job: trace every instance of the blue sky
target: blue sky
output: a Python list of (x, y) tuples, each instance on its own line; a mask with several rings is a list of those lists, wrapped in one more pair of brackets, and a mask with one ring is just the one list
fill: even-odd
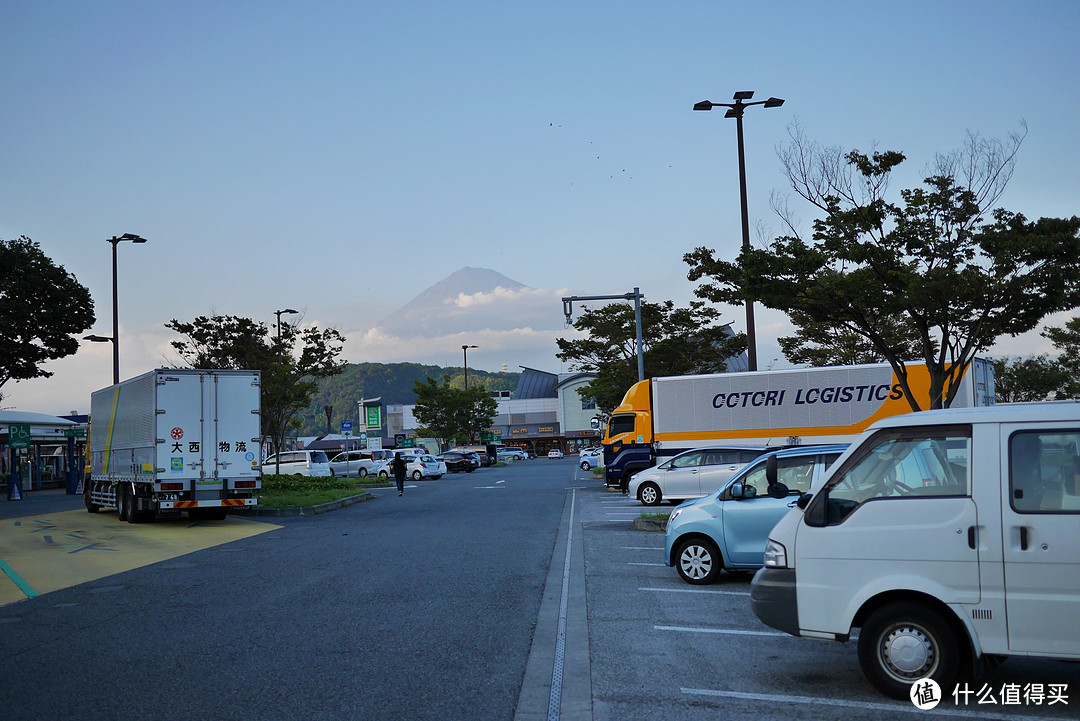
[[(783, 108), (748, 110), (745, 121), (750, 213), (754, 238), (782, 232), (767, 203), (771, 192), (787, 193), (775, 150), (795, 121), (819, 144), (901, 150), (910, 158), (894, 176), (894, 190), (917, 183), (934, 154), (959, 147), (968, 130), (1003, 138), (1026, 121), (1029, 131), (1003, 205), (1032, 217), (1075, 215), (1080, 194), (1080, 144), (1076, 140), (1079, 4), (1069, 2), (741, 3), (717, 2), (184, 2), (43, 2), (0, 5), (0, 237), (30, 236), (92, 291), (99, 321), (91, 332), (111, 334), (111, 265), (107, 238), (131, 231), (151, 242), (120, 246), (121, 376), (128, 377), (173, 360), (165, 321), (216, 312), (272, 321), (275, 308), (301, 308), (304, 322), (335, 326), (350, 338), (345, 355), (349, 361), (410, 361), (459, 364), (460, 338), (452, 335), (410, 343), (372, 336), (370, 325), (461, 266), (490, 267), (551, 297), (551, 326), (534, 332), (485, 336), (468, 358), (471, 366), (491, 370), (522, 365), (560, 371), (552, 338), (562, 330), (560, 294), (621, 294), (638, 285), (648, 300), (686, 302), (693, 296), (681, 255), (701, 244), (733, 257), (740, 237), (735, 124), (720, 112), (694, 113), (698, 100), (728, 101), (738, 89), (786, 99)], [(109, 344), (87, 344), (77, 355), (51, 364), (54, 379), (5, 385), (3, 405), (52, 413), (87, 409), (90, 391), (112, 379)], [(759, 363), (779, 355), (774, 337), (789, 331), (782, 316), (758, 309)], [(1000, 352), (1031, 353), (1039, 347), (1038, 335), (1002, 345)], [(743, 311), (732, 307), (724, 315), (741, 331)]]

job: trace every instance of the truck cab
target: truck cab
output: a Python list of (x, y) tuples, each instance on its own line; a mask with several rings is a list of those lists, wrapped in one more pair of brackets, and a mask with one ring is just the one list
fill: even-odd
[(612, 411), (602, 442), (606, 484), (610, 486), (618, 486), (623, 493), (627, 492), (631, 476), (656, 464), (653, 443), (652, 423), (650, 407), (650, 380), (644, 380), (635, 384), (627, 391), (621, 404)]

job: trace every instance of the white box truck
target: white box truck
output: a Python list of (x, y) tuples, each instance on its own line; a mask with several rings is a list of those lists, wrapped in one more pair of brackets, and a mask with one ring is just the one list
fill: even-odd
[[(889, 363), (750, 372), (734, 372), (653, 378), (636, 383), (627, 392), (621, 405), (613, 410), (603, 440), (607, 484), (627, 491), (630, 476), (682, 451), (703, 446), (779, 446), (851, 442), (877, 419), (912, 412)], [(993, 363), (976, 358), (972, 362), (951, 407), (968, 407), (994, 404)], [(924, 362), (908, 362), (908, 386), (924, 408), (930, 408), (930, 378)]]
[(752, 611), (769, 626), (806, 638), (847, 641), (857, 628), (859, 663), (872, 684), (887, 696), (908, 699), (925, 690), (955, 698), (957, 678), (974, 675), (1008, 656), (1021, 656), (1080, 661), (1080, 403), (1063, 401), (976, 408), (937, 410), (880, 420), (854, 444), (772, 529), (765, 551), (765, 565), (751, 582)]
[(261, 483), (260, 450), (260, 371), (236, 370), (159, 369), (92, 393), (89, 439), (90, 472), (82, 490), (87, 511), (94, 513), (106, 506), (116, 508), (120, 519), (133, 523), (186, 511), (194, 518), (223, 520), (231, 508), (256, 505)]

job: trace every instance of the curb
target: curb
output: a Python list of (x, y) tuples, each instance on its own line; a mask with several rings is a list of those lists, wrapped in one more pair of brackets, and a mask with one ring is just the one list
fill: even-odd
[(666, 520), (661, 520), (637, 518), (633, 520), (633, 529), (635, 530), (653, 532), (666, 532)]
[(261, 508), (257, 506), (243, 509), (230, 510), (230, 515), (256, 516), (292, 516), (315, 515), (335, 510), (362, 502), (372, 500), (375, 496), (367, 490), (361, 494), (314, 506), (299, 508)]

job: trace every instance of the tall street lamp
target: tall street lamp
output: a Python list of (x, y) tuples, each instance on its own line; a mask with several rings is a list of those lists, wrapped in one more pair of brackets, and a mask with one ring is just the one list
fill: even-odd
[(281, 334), (281, 314), (298, 314), (299, 311), (292, 309), (288, 309), (278, 310), (274, 311), (276, 317), (277, 339), (280, 340)]
[(120, 379), (119, 370), (118, 327), (118, 295), (117, 272), (117, 245), (124, 240), (139, 244), (147, 242), (146, 238), (130, 233), (126, 233), (121, 236), (114, 236), (106, 240), (112, 245), (112, 289), (113, 311), (113, 335), (112, 339), (113, 347), (113, 384), (118, 384)]
[[(753, 97), (754, 91), (740, 91), (733, 94), (734, 103), (717, 103), (705, 100), (695, 104), (692, 109), (708, 111), (717, 106), (728, 107), (725, 118), (735, 118), (737, 123), (737, 133), (741, 199), (742, 243), (745, 252), (750, 246), (747, 201), (745, 163), (743, 132), (743, 114), (746, 107), (762, 104), (765, 108), (781, 107), (785, 100), (773, 97), (763, 101), (745, 102)], [(748, 293), (745, 300), (748, 347), (748, 370), (757, 371), (757, 358), (756, 335), (754, 316), (754, 303)]]
[(462, 345), (463, 354), (464, 362), (464, 389), (467, 390), (468, 386), (468, 377), (467, 354), (468, 349), (473, 348), (479, 347), (475, 345)]

